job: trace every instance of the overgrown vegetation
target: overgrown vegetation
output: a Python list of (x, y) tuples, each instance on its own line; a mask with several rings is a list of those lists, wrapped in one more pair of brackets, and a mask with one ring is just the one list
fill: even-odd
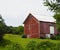
[[(4, 39), (8, 40), (9, 42), (10, 40), (10, 42), (6, 44), (3, 42), (5, 45), (1, 47), (3, 48), (0, 48), (0, 50), (60, 50), (60, 40), (56, 40), (46, 39), (33, 39), (25, 38), (21, 38), (19, 35), (7, 34), (4, 36)], [(7, 42), (8, 41), (6, 41), (6, 42)]]
[(55, 35), (57, 36), (51, 37), (52, 40), (60, 40), (60, 34)]
[(7, 50), (23, 50), (22, 46), (19, 44), (14, 43), (10, 45), (5, 46), (7, 47)]
[(3, 38), (0, 42), (0, 47), (5, 47), (7, 45), (11, 44), (11, 41), (4, 39)]
[(27, 50), (37, 50), (36, 47), (36, 42), (34, 41), (30, 41), (27, 45), (27, 47), (26, 45)]
[(52, 50), (50, 49), (54, 50), (55, 46), (55, 44), (49, 41), (44, 41), (42, 42), (37, 44), (37, 49), (40, 50)]

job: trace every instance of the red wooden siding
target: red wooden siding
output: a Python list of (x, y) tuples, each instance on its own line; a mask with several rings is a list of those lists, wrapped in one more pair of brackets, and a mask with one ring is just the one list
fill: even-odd
[(52, 22), (48, 22), (40, 21), (40, 29), (41, 35), (39, 36), (44, 37), (47, 35), (45, 34), (50, 34), (50, 26), (54, 26), (54, 34), (56, 35), (58, 33), (56, 28), (56, 24)]
[(39, 25), (40, 27), (39, 23), (40, 24), (38, 20), (32, 16), (29, 15), (30, 17), (29, 16), (25, 22), (24, 27), (24, 31), (25, 35), (29, 35), (30, 38), (39, 38), (40, 36), (40, 32), (39, 28), (40, 30)]

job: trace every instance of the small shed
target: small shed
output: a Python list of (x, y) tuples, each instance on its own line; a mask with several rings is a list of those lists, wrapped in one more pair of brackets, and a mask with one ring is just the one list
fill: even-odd
[(46, 38), (52, 38), (50, 37), (54, 36), (58, 34), (55, 21), (57, 21), (52, 17), (42, 16), (29, 13), (29, 14), (25, 20), (24, 23), (24, 33), (26, 37), (27, 35), (27, 38), (42, 38), (40, 37), (44, 38), (48, 37)]

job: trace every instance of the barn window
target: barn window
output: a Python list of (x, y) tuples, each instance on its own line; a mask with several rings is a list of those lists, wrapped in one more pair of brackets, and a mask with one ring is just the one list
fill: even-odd
[(54, 34), (54, 26), (50, 26), (50, 34)]

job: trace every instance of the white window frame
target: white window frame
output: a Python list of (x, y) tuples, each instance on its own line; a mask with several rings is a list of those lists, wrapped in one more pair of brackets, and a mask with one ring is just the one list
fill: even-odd
[(53, 34), (54, 36), (54, 26), (50, 26), (50, 34)]

